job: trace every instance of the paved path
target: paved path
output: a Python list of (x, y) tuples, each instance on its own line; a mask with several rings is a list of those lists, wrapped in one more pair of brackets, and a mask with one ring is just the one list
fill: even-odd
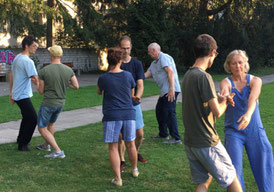
[[(86, 108), (68, 111), (62, 112), (59, 117), (56, 123), (56, 131), (61, 131), (67, 129), (94, 123), (101, 121), (102, 117), (102, 106), (95, 106), (97, 107)], [(0, 124), (0, 144), (15, 142), (17, 137), (20, 123), (21, 119), (17, 121), (13, 121)], [(80, 86), (96, 85), (97, 81), (98, 75), (82, 75), (78, 78)], [(141, 103), (143, 111), (151, 110), (155, 108), (158, 96), (153, 96), (151, 97), (143, 98)], [(6, 83), (0, 82), (0, 91), (1, 89), (0, 95), (7, 95), (9, 92), (8, 84)], [(267, 83), (274, 82), (274, 75), (263, 76), (262, 79), (264, 84)], [(34, 136), (41, 136), (36, 128)], [(219, 87), (219, 83), (217, 81), (215, 84), (217, 89)], [(178, 98), (178, 101), (181, 102), (181, 93)]]

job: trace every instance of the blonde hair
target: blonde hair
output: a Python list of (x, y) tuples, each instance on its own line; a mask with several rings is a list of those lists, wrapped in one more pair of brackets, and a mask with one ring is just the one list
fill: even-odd
[(233, 51), (229, 53), (224, 64), (224, 68), (227, 73), (231, 73), (231, 71), (230, 67), (231, 61), (235, 55), (240, 55), (243, 59), (245, 63), (245, 71), (247, 74), (248, 70), (249, 72), (250, 66), (248, 62), (248, 57), (245, 51), (241, 50), (233, 50)]

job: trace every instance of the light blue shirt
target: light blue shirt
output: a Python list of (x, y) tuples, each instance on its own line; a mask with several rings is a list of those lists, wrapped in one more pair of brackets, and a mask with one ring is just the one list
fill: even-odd
[(177, 72), (175, 63), (172, 57), (169, 55), (162, 52), (161, 52), (158, 57), (158, 59), (153, 61), (148, 69), (152, 74), (154, 80), (160, 89), (160, 98), (169, 92), (169, 83), (167, 73), (164, 68), (164, 67), (168, 67), (167, 66), (172, 68), (174, 75), (174, 88), (175, 92), (181, 92), (181, 90)]
[(20, 52), (15, 58), (13, 62), (11, 70), (12, 70), (13, 82), (12, 95), (12, 99), (16, 101), (23, 99), (32, 97), (33, 96), (31, 84), (31, 78), (29, 77), (37, 75), (37, 72), (34, 63), (27, 55), (22, 55)]

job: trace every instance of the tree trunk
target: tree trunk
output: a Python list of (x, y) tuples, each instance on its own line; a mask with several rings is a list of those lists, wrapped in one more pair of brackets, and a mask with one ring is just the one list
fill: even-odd
[[(47, 47), (51, 47), (53, 43), (53, 19), (52, 14), (48, 13), (47, 16), (47, 24), (46, 39), (46, 45)], [(47, 3), (50, 8), (53, 8), (55, 4), (55, 0), (47, 0)]]

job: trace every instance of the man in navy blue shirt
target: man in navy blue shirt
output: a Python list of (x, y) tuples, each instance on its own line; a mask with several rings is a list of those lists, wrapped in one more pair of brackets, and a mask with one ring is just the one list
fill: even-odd
[[(123, 62), (121, 66), (121, 69), (127, 71), (131, 73), (135, 81), (136, 85), (134, 94), (137, 99), (133, 100), (133, 104), (136, 111), (136, 136), (135, 143), (138, 155), (138, 161), (142, 162), (146, 162), (147, 160), (140, 155), (139, 152), (140, 147), (143, 139), (143, 129), (144, 125), (141, 107), (140, 102), (140, 100), (142, 96), (144, 88), (143, 83), (144, 78), (145, 78), (144, 74), (144, 70), (142, 64), (139, 60), (136, 59), (131, 57), (130, 55), (132, 47), (131, 38), (128, 36), (122, 36), (119, 40), (119, 45), (122, 50), (123, 54)], [(124, 143), (120, 138), (119, 145), (119, 150), (121, 161), (121, 172), (122, 172), (125, 165), (124, 155), (125, 149)]]

